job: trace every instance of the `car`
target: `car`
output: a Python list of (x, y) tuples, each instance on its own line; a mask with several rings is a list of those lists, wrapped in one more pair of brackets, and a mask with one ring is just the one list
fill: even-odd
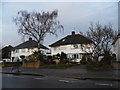
[(12, 62), (11, 59), (3, 59), (2, 61), (8, 62)]
[(2, 59), (0, 62), (1, 63), (3, 63)]
[(76, 62), (76, 63), (81, 61), (79, 60), (81, 59), (73, 59), (68, 62)]

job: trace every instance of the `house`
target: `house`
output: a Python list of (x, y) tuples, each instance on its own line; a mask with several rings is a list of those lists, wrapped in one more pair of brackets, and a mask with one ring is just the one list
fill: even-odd
[[(32, 54), (33, 54), (34, 51), (38, 51), (38, 47), (37, 49), (38, 45), (37, 43), (34, 39), (33, 41), (32, 38), (29, 38), (29, 40), (25, 42), (18, 45), (19, 46), (14, 47), (14, 50), (12, 50), (11, 55), (11, 59), (12, 61), (15, 60), (21, 56), (25, 56), (26, 59), (28, 59), (28, 56)], [(46, 54), (50, 52), (50, 50), (48, 48), (43, 45), (40, 45), (40, 49), (43, 54), (46, 55), (48, 55)]]
[(55, 55), (59, 53), (60, 55), (62, 51), (63, 52), (67, 54), (67, 58), (71, 59), (75, 59), (79, 62), (82, 58), (83, 55), (86, 54), (86, 51), (82, 49), (82, 46), (80, 45), (82, 45), (86, 46), (86, 50), (92, 50), (91, 46), (92, 47), (93, 46), (93, 42), (89, 39), (88, 38), (83, 36), (84, 35), (77, 34), (76, 35), (74, 31), (72, 31), (72, 34), (65, 37), (50, 45), (49, 45), (51, 48), (51, 55)]
[(116, 54), (116, 60), (119, 61), (120, 61), (120, 33), (119, 33), (116, 38), (112, 45), (113, 45), (113, 53)]
[(2, 49), (2, 60), (9, 61), (10, 61), (11, 57), (11, 52), (13, 49), (14, 48), (10, 45), (8, 46), (7, 46), (3, 48)]

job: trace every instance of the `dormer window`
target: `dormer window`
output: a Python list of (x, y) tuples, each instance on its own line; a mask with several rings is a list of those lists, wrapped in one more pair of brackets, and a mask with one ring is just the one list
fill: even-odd
[(61, 41), (64, 42), (66, 40), (64, 39)]

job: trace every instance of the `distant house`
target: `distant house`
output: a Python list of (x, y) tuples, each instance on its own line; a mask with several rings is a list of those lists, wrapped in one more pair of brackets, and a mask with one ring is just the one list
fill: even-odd
[(119, 61), (120, 61), (120, 33), (119, 33), (116, 38), (114, 42), (113, 43), (113, 53), (117, 54), (116, 55), (116, 60)]
[(10, 45), (8, 46), (7, 46), (3, 48), (2, 49), (2, 59), (7, 61), (11, 59), (11, 52), (13, 49), (14, 48)]
[[(14, 47), (14, 50), (12, 50), (11, 57), (12, 60), (16, 60), (16, 58), (19, 58), (21, 56), (25, 56), (26, 60), (27, 59), (29, 55), (33, 54), (34, 51), (38, 51), (38, 47), (37, 49), (38, 45), (37, 43), (34, 39), (33, 41), (32, 38), (29, 38), (29, 40), (25, 42), (18, 45), (19, 46)], [(48, 55), (46, 54), (50, 52), (48, 48), (43, 45), (40, 45), (40, 49), (43, 54), (46, 55)]]
[(67, 58), (72, 59), (77, 59), (78, 63), (79, 62), (84, 54), (86, 54), (86, 52), (81, 48), (81, 44), (82, 45), (86, 46), (86, 49), (91, 49), (92, 45), (93, 47), (93, 42), (89, 39), (88, 38), (83, 36), (79, 34), (75, 34), (74, 30), (73, 32), (72, 30), (72, 34), (65, 37), (54, 43), (48, 46), (52, 47), (51, 48), (51, 54), (54, 55), (59, 54), (57, 53), (61, 54), (61, 52), (63, 52), (67, 54)]

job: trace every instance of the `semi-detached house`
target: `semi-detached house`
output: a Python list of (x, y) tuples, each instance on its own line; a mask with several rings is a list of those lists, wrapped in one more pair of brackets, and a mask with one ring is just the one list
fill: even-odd
[[(29, 55), (33, 54), (34, 51), (38, 51), (38, 47), (37, 49), (38, 45), (37, 43), (34, 39), (33, 41), (32, 38), (29, 38), (29, 40), (25, 42), (20, 44), (15, 47), (14, 48), (11, 53), (11, 60), (13, 61), (20, 57), (21, 56), (25, 56), (26, 60), (27, 59)], [(50, 53), (50, 50), (46, 47), (44, 45), (40, 45), (40, 49), (44, 55), (48, 55), (46, 54)]]
[(67, 58), (72, 59), (77, 59), (78, 63), (82, 58), (82, 57), (86, 52), (86, 51), (82, 49), (81, 45), (87, 46), (86, 47), (86, 49), (92, 50), (93, 43), (89, 38), (85, 37), (84, 36), (79, 34), (75, 34), (74, 30), (73, 32), (72, 30), (72, 34), (65, 37), (50, 45), (49, 45), (51, 48), (51, 55), (61, 54), (61, 52), (63, 52), (67, 54)]
[(116, 55), (116, 61), (120, 61), (120, 33), (119, 33), (116, 38), (114, 42), (113, 43), (113, 53), (117, 54)]

